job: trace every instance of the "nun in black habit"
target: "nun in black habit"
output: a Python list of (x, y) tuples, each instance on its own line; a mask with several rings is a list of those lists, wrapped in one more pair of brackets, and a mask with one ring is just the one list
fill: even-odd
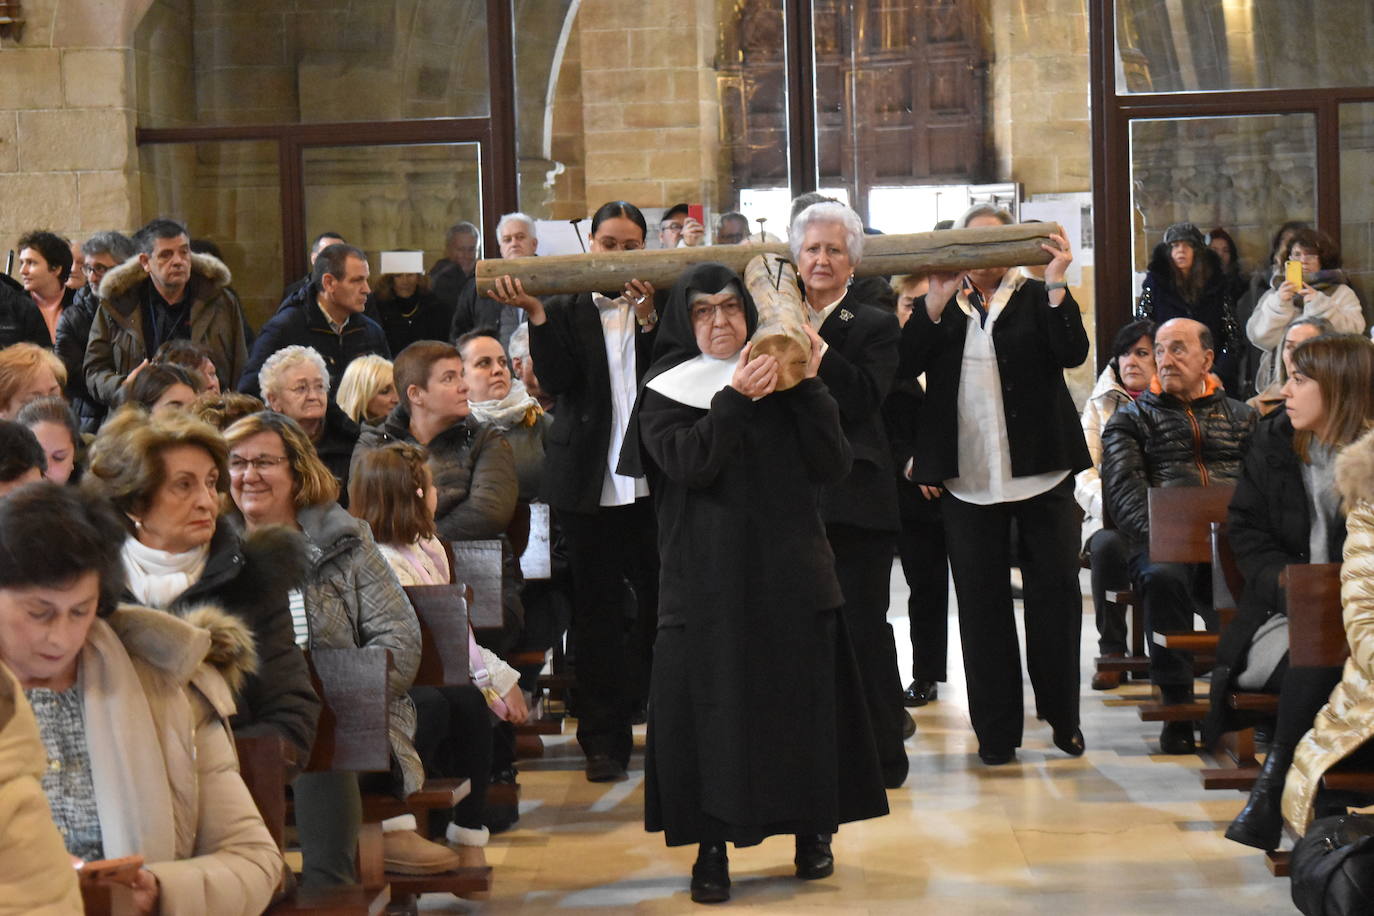
[(844, 479), (852, 460), (835, 401), (817, 375), (820, 341), (813, 333), (813, 354), (804, 379), (790, 390), (775, 391), (779, 366), (771, 355), (748, 360), (745, 344), (758, 322), (754, 303), (736, 275), (721, 264), (700, 264), (686, 272), (671, 292), (631, 428), (642, 448), (624, 450), (628, 462), (641, 457), (658, 513), (661, 585), (646, 747), (646, 829), (664, 832), (667, 845), (700, 844), (692, 880), (692, 900), (717, 903), (730, 897), (726, 843), (751, 846), (774, 834), (796, 835), (796, 876), (821, 879), (834, 871), (829, 841), (840, 823), (888, 813), (876, 748), (851, 645), (838, 610), (843, 603), (818, 505), (820, 487)]

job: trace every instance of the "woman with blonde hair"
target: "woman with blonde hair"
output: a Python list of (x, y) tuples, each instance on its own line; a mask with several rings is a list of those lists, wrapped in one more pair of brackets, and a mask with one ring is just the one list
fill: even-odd
[(384, 419), (400, 401), (395, 389), (392, 362), (380, 355), (369, 354), (357, 358), (350, 362), (342, 375), (336, 397), (339, 408), (357, 424), (374, 424)]
[(51, 350), (29, 343), (17, 343), (0, 350), (0, 419), (14, 420), (24, 404), (42, 397), (61, 396), (67, 377), (66, 369), (61, 361)]
[[(297, 644), (306, 649), (380, 647), (391, 651), (389, 737), (400, 785), (386, 787), (405, 798), (424, 784), (423, 766), (412, 743), (416, 725), (416, 709), (407, 694), (420, 664), (420, 624), (395, 576), (377, 548), (370, 527), (337, 505), (338, 483), (316, 453), (305, 431), (291, 417), (265, 410), (238, 420), (225, 431), (229, 492), (249, 535), (276, 527), (300, 532), (306, 540), (307, 569), (303, 584), (289, 594), (290, 619)], [(305, 883), (312, 887), (355, 883), (354, 855), (362, 812), (358, 775), (345, 772), (304, 772), (294, 783), (297, 818), (302, 837)], [(455, 852), (421, 838), (416, 832), (413, 816), (383, 822), (386, 870), (416, 875), (447, 871), (462, 864)]]

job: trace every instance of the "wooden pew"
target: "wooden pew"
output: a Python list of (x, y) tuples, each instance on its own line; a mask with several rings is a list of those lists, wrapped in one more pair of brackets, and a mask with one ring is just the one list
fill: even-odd
[[(389, 745), (386, 738), (388, 652), (382, 648), (362, 649), (318, 649), (307, 655), (312, 681), (322, 701), (321, 715), (307, 770), (350, 769), (389, 770)], [(282, 847), (289, 807), (286, 801), (286, 767), (283, 741), (280, 736), (237, 737), (236, 742), (241, 774), (274, 840)], [(295, 887), (266, 912), (275, 916), (311, 913), (317, 916), (380, 916), (390, 901), (390, 890), (382, 877), (379, 863), (358, 886), (312, 890)], [(368, 854), (360, 838), (360, 880)], [(380, 858), (380, 837), (371, 851)]]
[[(1148, 492), (1149, 536), (1149, 553), (1152, 561), (1193, 564), (1211, 564), (1213, 560), (1212, 523), (1224, 523), (1231, 498), (1235, 490), (1234, 484), (1204, 487), (1180, 487), (1150, 488)], [(1207, 713), (1207, 703), (1192, 702), (1186, 704), (1168, 705), (1153, 703), (1140, 706), (1138, 711), (1142, 721), (1200, 721)], [(1218, 634), (1206, 630), (1149, 635), (1169, 648), (1187, 650), (1200, 654), (1215, 652)], [(1214, 571), (1214, 588), (1218, 577)]]

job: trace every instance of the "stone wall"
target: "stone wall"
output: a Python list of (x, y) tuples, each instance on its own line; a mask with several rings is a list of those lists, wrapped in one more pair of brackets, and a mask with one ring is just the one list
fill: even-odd
[(32, 228), (48, 228), (75, 239), (102, 229), (129, 227), (138, 221), (138, 186), (134, 140), (132, 31), (150, 0), (25, 0), (22, 10), (27, 21), (20, 38), (0, 40), (0, 201), (0, 252), (12, 248), (19, 235)]

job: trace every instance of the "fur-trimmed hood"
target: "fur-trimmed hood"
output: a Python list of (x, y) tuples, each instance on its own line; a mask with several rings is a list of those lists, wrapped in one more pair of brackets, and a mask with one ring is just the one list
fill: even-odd
[(1374, 503), (1374, 430), (1370, 430), (1353, 443), (1343, 449), (1337, 459), (1336, 468), (1336, 482), (1343, 501), (1343, 506), (1348, 513), (1359, 502)]
[(122, 604), (106, 620), (119, 637), (131, 657), (161, 671), (177, 683), (189, 683), (201, 665), (206, 664), (220, 674), (233, 692), (238, 692), (246, 678), (257, 670), (258, 660), (251, 629), (237, 617), (209, 603), (191, 608), (179, 616), (135, 605)]
[[(106, 273), (99, 287), (99, 297), (108, 302), (123, 296), (150, 276), (140, 263), (139, 255), (136, 254)], [(209, 299), (229, 285), (232, 279), (229, 269), (222, 261), (210, 255), (192, 253), (191, 258), (191, 282), (195, 283), (198, 279), (205, 285), (196, 293), (199, 299)]]

